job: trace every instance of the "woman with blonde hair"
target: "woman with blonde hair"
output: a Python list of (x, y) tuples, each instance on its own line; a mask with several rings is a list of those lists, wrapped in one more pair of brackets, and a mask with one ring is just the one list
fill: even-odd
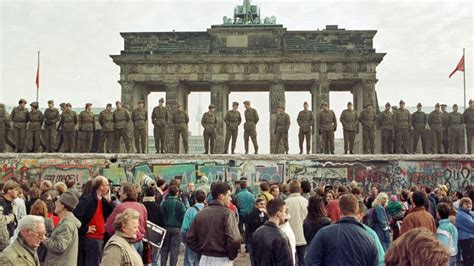
[(392, 237), (390, 229), (388, 216), (385, 207), (389, 199), (387, 194), (381, 191), (377, 196), (372, 203), (372, 207), (369, 211), (368, 220), (368, 224), (377, 234), (380, 240), (385, 251), (387, 251), (390, 246), (392, 239)]
[(143, 265), (142, 259), (136, 250), (133, 245), (136, 241), (137, 234), (139, 230), (139, 213), (135, 210), (131, 209), (127, 209), (115, 217), (114, 223), (115, 233), (106, 244), (102, 258), (101, 265), (106, 266), (130, 265), (137, 266)]

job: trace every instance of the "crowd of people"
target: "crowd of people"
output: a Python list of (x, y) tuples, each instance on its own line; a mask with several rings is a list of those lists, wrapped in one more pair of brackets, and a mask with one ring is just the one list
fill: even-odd
[[(457, 265), (474, 265), (474, 213), (472, 209), (474, 187), (468, 186), (462, 191), (449, 191), (445, 184), (435, 188), (414, 186), (395, 194), (380, 191), (376, 183), (372, 185), (370, 191), (365, 191), (355, 183), (344, 185), (313, 188), (308, 180), (293, 179), (283, 184), (271, 184), (263, 180), (255, 191), (248, 187), (246, 178), (241, 178), (230, 183), (217, 181), (209, 185), (206, 176), (200, 178), (198, 186), (188, 182), (185, 188), (177, 178), (168, 182), (158, 179), (140, 186), (128, 183), (113, 187), (108, 179), (101, 175), (83, 185), (81, 191), (76, 188), (74, 180), (53, 184), (49, 181), (35, 182), (20, 185), (12, 180), (1, 184), (0, 211), (0, 265), (169, 265), (177, 265), (180, 248), (184, 246), (184, 265), (232, 265), (235, 259), (248, 253), (251, 265)], [(147, 220), (165, 229), (166, 234), (158, 249), (148, 241)]]
[[(74, 112), (70, 103), (60, 103), (62, 114), (54, 106), (54, 101), (50, 100), (44, 112), (40, 111), (38, 102), (30, 103), (31, 111), (26, 106), (27, 100), (20, 99), (18, 106), (13, 109), (10, 116), (6, 111), (4, 104), (0, 103), (0, 152), (5, 151), (5, 144), (9, 145), (17, 152), (39, 152), (41, 146), (45, 152), (61, 151), (66, 152), (92, 152), (92, 143), (97, 124), (101, 126), (98, 152), (120, 152), (122, 138), (127, 154), (131, 152), (131, 147), (128, 125), (133, 123), (133, 136), (136, 153), (146, 153), (148, 115), (145, 106), (145, 100), (139, 100), (136, 108), (129, 112), (119, 100), (115, 102), (116, 109), (112, 111), (112, 104), (107, 104), (105, 110), (101, 111), (96, 122), (96, 116), (92, 111), (92, 103), (87, 103), (84, 110), (79, 115)], [(437, 103), (434, 110), (428, 114), (422, 112), (422, 103), (417, 103), (417, 112), (411, 113), (405, 108), (405, 102), (401, 100), (398, 107), (386, 102), (385, 111), (377, 112), (372, 103), (366, 104), (365, 109), (358, 113), (350, 102), (340, 116), (344, 137), (344, 154), (354, 154), (355, 136), (362, 127), (363, 153), (375, 154), (375, 129), (381, 129), (382, 145), (381, 150), (382, 154), (396, 154), (417, 153), (418, 143), (421, 139), (423, 153), (441, 153), (460, 154), (463, 146), (462, 137), (466, 131), (467, 154), (472, 154), (472, 140), (474, 136), (474, 100), (470, 99), (468, 109), (460, 114), (457, 104), (453, 105), (451, 113), (446, 110), (447, 105)], [(311, 139), (316, 130), (321, 139), (321, 153), (335, 154), (334, 136), (338, 123), (334, 111), (330, 110), (328, 103), (323, 102), (319, 109), (309, 110), (309, 104), (304, 102), (302, 111), (298, 112), (297, 121), (299, 129), (298, 135), (300, 154), (304, 152), (303, 145), (306, 140), (306, 154), (311, 152)], [(202, 115), (201, 122), (203, 133), (205, 154), (215, 153), (216, 134), (221, 124), (225, 124), (224, 153), (235, 153), (238, 130), (243, 121), (238, 102), (232, 102), (232, 110), (216, 110), (216, 105), (210, 104), (207, 111)], [(160, 98), (158, 106), (154, 107), (151, 117), (154, 127), (154, 136), (156, 153), (164, 153), (168, 127), (173, 129), (175, 153), (180, 154), (180, 139), (182, 139), (184, 153), (188, 153), (188, 129), (189, 117), (187, 111), (179, 104), (172, 109), (164, 105), (164, 99)], [(289, 153), (288, 134), (291, 125), (290, 116), (285, 111), (285, 105), (280, 103), (271, 129), (278, 147), (273, 153)], [(258, 113), (251, 105), (250, 101), (244, 101), (244, 137), (245, 153), (249, 154), (249, 141), (252, 140), (255, 154), (259, 153), (256, 126), (259, 121)], [(31, 143), (31, 148), (24, 147), (27, 135)], [(217, 111), (226, 113), (223, 118), (218, 118)], [(13, 131), (14, 141), (9, 136), (10, 127)], [(427, 140), (431, 137), (431, 148), (427, 147)], [(76, 128), (79, 134), (76, 143)], [(60, 138), (56, 142), (56, 134)]]

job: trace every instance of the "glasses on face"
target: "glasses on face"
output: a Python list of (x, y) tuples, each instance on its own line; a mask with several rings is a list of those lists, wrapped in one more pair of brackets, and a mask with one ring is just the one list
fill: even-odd
[(44, 231), (38, 232), (34, 231), (30, 231), (36, 236), (36, 238), (40, 239), (44, 239), (46, 235), (46, 232)]

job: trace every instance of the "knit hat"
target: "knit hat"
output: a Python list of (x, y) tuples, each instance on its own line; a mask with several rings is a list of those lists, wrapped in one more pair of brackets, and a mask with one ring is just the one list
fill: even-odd
[(64, 205), (74, 210), (78, 203), (78, 200), (76, 196), (69, 191), (66, 191), (60, 196), (59, 201)]

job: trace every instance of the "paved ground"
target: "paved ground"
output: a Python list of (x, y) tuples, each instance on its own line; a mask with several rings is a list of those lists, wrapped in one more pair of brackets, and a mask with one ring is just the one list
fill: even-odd
[[(248, 254), (244, 253), (239, 253), (238, 257), (234, 260), (234, 266), (246, 266), (250, 265), (250, 262)], [(183, 253), (181, 249), (180, 252), (178, 260), (178, 265), (184, 265), (183, 261), (184, 257), (184, 251)], [(244, 246), (242, 246), (242, 250), (244, 250)]]

